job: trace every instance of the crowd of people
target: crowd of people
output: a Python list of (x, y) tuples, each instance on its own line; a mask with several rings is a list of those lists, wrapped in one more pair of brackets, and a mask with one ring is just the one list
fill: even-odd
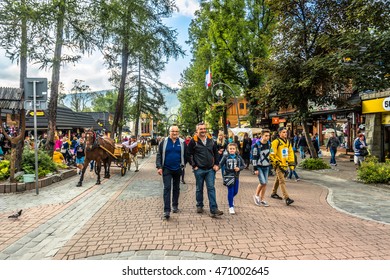
[[(209, 211), (213, 218), (224, 214), (217, 205), (215, 183), (216, 173), (221, 170), (223, 182), (227, 189), (227, 198), (230, 214), (235, 214), (234, 198), (238, 194), (240, 172), (252, 165), (254, 174), (258, 177), (258, 183), (253, 196), (254, 203), (259, 206), (268, 207), (269, 203), (264, 199), (269, 175), (276, 175), (270, 197), (277, 200), (283, 200), (287, 206), (295, 202), (289, 195), (285, 180), (292, 180), (294, 175), (296, 181), (301, 180), (295, 169), (298, 161), (297, 153), (303, 160), (307, 156), (311, 157), (310, 150), (304, 133), (292, 135), (286, 127), (281, 127), (273, 133), (267, 129), (263, 129), (260, 135), (255, 135), (251, 140), (246, 132), (241, 142), (237, 136), (227, 137), (222, 131), (214, 138), (208, 134), (205, 123), (199, 123), (196, 127), (196, 132), (193, 137), (179, 137), (180, 132), (178, 126), (171, 126), (169, 130), (169, 136), (158, 142), (156, 165), (158, 174), (162, 176), (164, 188), (164, 208), (163, 219), (169, 219), (171, 212), (179, 213), (180, 180), (184, 185), (184, 173), (186, 164), (191, 165), (194, 174), (196, 185), (196, 212), (201, 215), (204, 211), (204, 185), (206, 187), (209, 204)], [(362, 152), (367, 146), (362, 133), (354, 142), (355, 164), (359, 166), (364, 159)], [(333, 132), (327, 142), (326, 148), (331, 154), (330, 165), (337, 165), (335, 157), (340, 142)], [(309, 135), (316, 153), (321, 157), (321, 152), (317, 134)], [(280, 187), (281, 195), (277, 194)]]
[[(270, 198), (284, 200), (286, 205), (291, 205), (295, 201), (289, 196), (286, 185), (286, 179), (291, 179), (293, 175), (296, 181), (301, 180), (295, 169), (297, 162), (297, 152), (302, 160), (311, 154), (306, 138), (305, 133), (292, 135), (286, 127), (281, 127), (273, 133), (267, 129), (263, 129), (260, 135), (255, 135), (251, 140), (246, 132), (241, 142), (237, 136), (226, 137), (221, 131), (215, 139), (208, 133), (205, 123), (199, 123), (196, 127), (196, 132), (193, 136), (179, 137), (180, 133), (178, 126), (170, 126), (169, 131), (169, 136), (164, 138), (158, 137), (149, 139), (152, 152), (157, 153), (156, 160), (157, 173), (162, 176), (164, 188), (164, 212), (163, 217), (169, 220), (171, 212), (178, 213), (179, 209), (180, 183), (185, 184), (185, 170), (186, 164), (191, 165), (196, 180), (196, 212), (200, 214), (204, 212), (204, 188), (206, 184), (210, 213), (213, 218), (225, 214), (218, 207), (216, 199), (215, 179), (217, 171), (221, 170), (223, 183), (227, 188), (227, 198), (230, 214), (235, 214), (234, 198), (238, 194), (240, 172), (253, 166), (253, 173), (257, 176), (259, 181), (253, 196), (253, 200), (256, 205), (268, 207), (269, 203), (265, 199), (265, 192), (268, 182), (268, 175), (276, 175)], [(70, 165), (76, 164), (79, 174), (84, 163), (85, 153), (85, 133), (71, 135), (70, 139), (65, 135), (55, 135), (53, 162)], [(359, 167), (367, 153), (367, 147), (364, 134), (359, 134), (353, 143), (355, 165)], [(330, 164), (337, 165), (335, 156), (340, 143), (339, 139), (332, 132), (325, 147), (331, 153)], [(0, 160), (10, 150), (9, 142), (0, 128)], [(147, 141), (133, 137), (123, 139), (122, 144), (130, 152), (138, 146), (139, 141)], [(309, 136), (317, 155), (321, 153), (317, 135)], [(29, 135), (25, 137), (25, 148), (29, 149), (33, 148), (33, 142)], [(39, 142), (44, 146), (46, 139), (46, 134), (40, 136)], [(93, 161), (90, 167), (91, 172), (93, 169)], [(280, 186), (281, 196), (277, 193)]]

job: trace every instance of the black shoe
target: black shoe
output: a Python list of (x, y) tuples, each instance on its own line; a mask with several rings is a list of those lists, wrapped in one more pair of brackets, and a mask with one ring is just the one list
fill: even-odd
[(172, 213), (173, 212), (174, 213), (178, 213), (179, 211), (180, 210), (176, 207), (173, 207)]
[(286, 204), (289, 205), (293, 203), (295, 201), (293, 199), (287, 198), (286, 200)]
[(197, 207), (197, 213), (203, 213), (203, 207)]
[(223, 215), (223, 211), (217, 209), (211, 212), (211, 217), (214, 217)]
[(282, 200), (282, 196), (281, 198), (278, 194), (273, 194), (272, 193), (271, 198)]
[(182, 184), (186, 184), (186, 183), (183, 179), (181, 182)]
[(168, 220), (170, 217), (170, 212), (164, 212), (164, 219)]

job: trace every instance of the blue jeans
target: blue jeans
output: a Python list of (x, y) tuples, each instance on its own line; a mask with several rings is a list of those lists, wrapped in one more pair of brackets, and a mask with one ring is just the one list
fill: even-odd
[(290, 170), (288, 177), (290, 179), (292, 179), (293, 174), (297, 180), (298, 178), (299, 180), (299, 177), (295, 170)]
[(257, 169), (259, 173), (258, 174), (258, 178), (261, 185), (266, 185), (268, 182), (268, 177), (270, 168), (269, 166), (265, 167), (262, 167), (258, 166), (258, 169)]
[(198, 168), (197, 170), (194, 170), (194, 173), (196, 181), (196, 199), (197, 203), (196, 206), (199, 207), (204, 207), (203, 200), (203, 195), (204, 183), (206, 183), (207, 191), (209, 202), (210, 212), (212, 212), (218, 209), (218, 207), (216, 201), (215, 182), (215, 176), (216, 172), (211, 168), (206, 170)]
[(237, 178), (236, 177), (234, 186), (228, 187), (227, 186), (228, 193), (227, 197), (228, 199), (229, 207), (234, 207), (234, 197), (237, 195), (239, 187), (239, 178)]
[(299, 148), (300, 154), (301, 159), (304, 159), (306, 157), (305, 152), (305, 147), (304, 146), (300, 146)]
[(171, 210), (171, 189), (172, 191), (172, 205), (173, 209), (178, 207), (178, 202), (180, 191), (180, 177), (182, 173), (181, 169), (174, 171), (164, 168), (163, 171), (162, 178), (163, 176), (164, 191), (163, 195), (164, 201), (164, 212), (170, 212)]
[(337, 148), (332, 148), (331, 146), (330, 151), (331, 155), (330, 164), (336, 164), (336, 160), (335, 157), (337, 150)]

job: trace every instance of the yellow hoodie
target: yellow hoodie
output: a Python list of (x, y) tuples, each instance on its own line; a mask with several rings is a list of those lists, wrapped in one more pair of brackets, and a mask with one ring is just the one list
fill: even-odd
[(294, 168), (295, 163), (294, 158), (294, 152), (292, 148), (292, 146), (289, 140), (283, 140), (282, 138), (278, 138), (271, 142), (270, 160), (272, 164), (274, 167), (278, 165), (284, 169), (287, 169), (288, 166)]

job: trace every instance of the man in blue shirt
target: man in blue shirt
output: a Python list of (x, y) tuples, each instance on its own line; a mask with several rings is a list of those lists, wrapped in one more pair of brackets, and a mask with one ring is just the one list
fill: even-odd
[(180, 191), (180, 177), (185, 164), (186, 146), (183, 139), (179, 139), (179, 130), (177, 126), (171, 126), (169, 130), (169, 137), (167, 137), (159, 144), (158, 151), (156, 158), (156, 166), (158, 174), (163, 176), (164, 191), (163, 195), (164, 203), (164, 218), (169, 220), (171, 209), (171, 188), (172, 190), (172, 209), (173, 213), (177, 213), (179, 211), (178, 207), (178, 203)]

